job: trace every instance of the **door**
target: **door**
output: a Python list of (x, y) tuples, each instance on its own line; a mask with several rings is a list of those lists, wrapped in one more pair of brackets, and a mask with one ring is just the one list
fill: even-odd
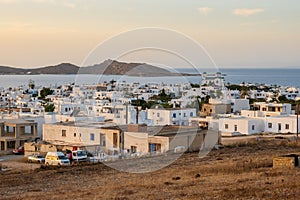
[(1, 149), (0, 150), (2, 151), (6, 150), (4, 149), (5, 143), (6, 142), (1, 141)]
[(117, 133), (113, 133), (113, 148), (118, 148), (118, 134)]
[(150, 142), (149, 146), (149, 150), (150, 154), (155, 154), (156, 150), (156, 144), (151, 144)]

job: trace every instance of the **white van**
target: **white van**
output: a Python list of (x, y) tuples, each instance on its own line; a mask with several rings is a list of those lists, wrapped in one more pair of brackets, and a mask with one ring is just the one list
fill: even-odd
[(45, 158), (45, 164), (48, 165), (55, 165), (57, 166), (70, 165), (70, 160), (61, 152), (48, 152)]

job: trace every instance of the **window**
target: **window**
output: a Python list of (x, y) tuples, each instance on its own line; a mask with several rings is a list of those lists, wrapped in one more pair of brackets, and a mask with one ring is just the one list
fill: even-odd
[(66, 137), (66, 130), (62, 130), (62, 137)]
[(76, 133), (74, 133), (74, 137), (76, 137)]
[(173, 113), (173, 118), (176, 118), (176, 113)]
[(106, 146), (106, 141), (105, 134), (101, 133), (100, 134), (100, 146)]
[(193, 117), (193, 112), (190, 112), (190, 117)]
[(186, 117), (186, 113), (184, 113), (184, 117)]
[(252, 125), (252, 130), (255, 130), (255, 125)]
[(225, 129), (228, 129), (229, 126), (227, 125), (229, 124), (225, 124)]
[(236, 132), (238, 127), (236, 126), (238, 125), (234, 125), (234, 131)]
[(136, 153), (137, 151), (137, 147), (135, 146), (131, 146), (131, 153)]
[(90, 140), (93, 141), (94, 141), (94, 135), (95, 137), (94, 133), (90, 133)]
[(160, 117), (160, 113), (157, 113), (157, 117)]
[(287, 129), (289, 129), (289, 124), (285, 124), (285, 129), (289, 130)]
[(281, 123), (278, 123), (278, 131), (281, 131)]
[(272, 123), (268, 123), (268, 128), (272, 128)]

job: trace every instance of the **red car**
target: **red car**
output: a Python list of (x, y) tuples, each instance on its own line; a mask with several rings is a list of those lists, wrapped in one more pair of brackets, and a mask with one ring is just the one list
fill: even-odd
[(19, 148), (13, 150), (13, 153), (16, 154), (24, 154), (25, 150), (24, 152), (24, 146), (20, 146)]

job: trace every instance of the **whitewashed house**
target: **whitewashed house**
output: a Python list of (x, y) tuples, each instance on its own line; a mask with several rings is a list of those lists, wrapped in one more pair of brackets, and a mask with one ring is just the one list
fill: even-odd
[(194, 108), (181, 108), (183, 109), (177, 108), (168, 109), (160, 108), (156, 108), (154, 109), (148, 109), (148, 113), (147, 118), (152, 121), (152, 124), (155, 125), (181, 125), (185, 126), (189, 125), (189, 118), (191, 117), (195, 117), (196, 115), (196, 109)]
[[(290, 115), (292, 116), (280, 116), (266, 117), (265, 120), (265, 132), (272, 133), (296, 133), (297, 131), (297, 119), (295, 115)], [(300, 127), (298, 127), (298, 131), (300, 131)], [(300, 123), (300, 120), (299, 121)]]
[(209, 74), (205, 72), (203, 72), (201, 76), (202, 77), (202, 81), (201, 85), (213, 86), (214, 87), (218, 88), (222, 88), (224, 83), (224, 78), (225, 74), (223, 74), (220, 72), (218, 72), (214, 74)]
[(231, 99), (230, 106), (231, 104), (231, 113), (241, 112), (243, 110), (248, 110), (250, 109), (249, 100), (247, 99)]
[(222, 136), (226, 136), (245, 135), (249, 135), (256, 134), (260, 133), (264, 131), (264, 120), (258, 118), (238, 117), (232, 117), (228, 118), (223, 118), (219, 119), (219, 130)]
[(265, 113), (265, 116), (271, 116), (286, 115), (293, 114), (292, 107), (291, 109), (291, 104), (283, 103), (285, 104), (277, 103), (271, 103), (259, 102), (255, 102), (253, 105), (253, 110), (255, 110), (260, 111)]

